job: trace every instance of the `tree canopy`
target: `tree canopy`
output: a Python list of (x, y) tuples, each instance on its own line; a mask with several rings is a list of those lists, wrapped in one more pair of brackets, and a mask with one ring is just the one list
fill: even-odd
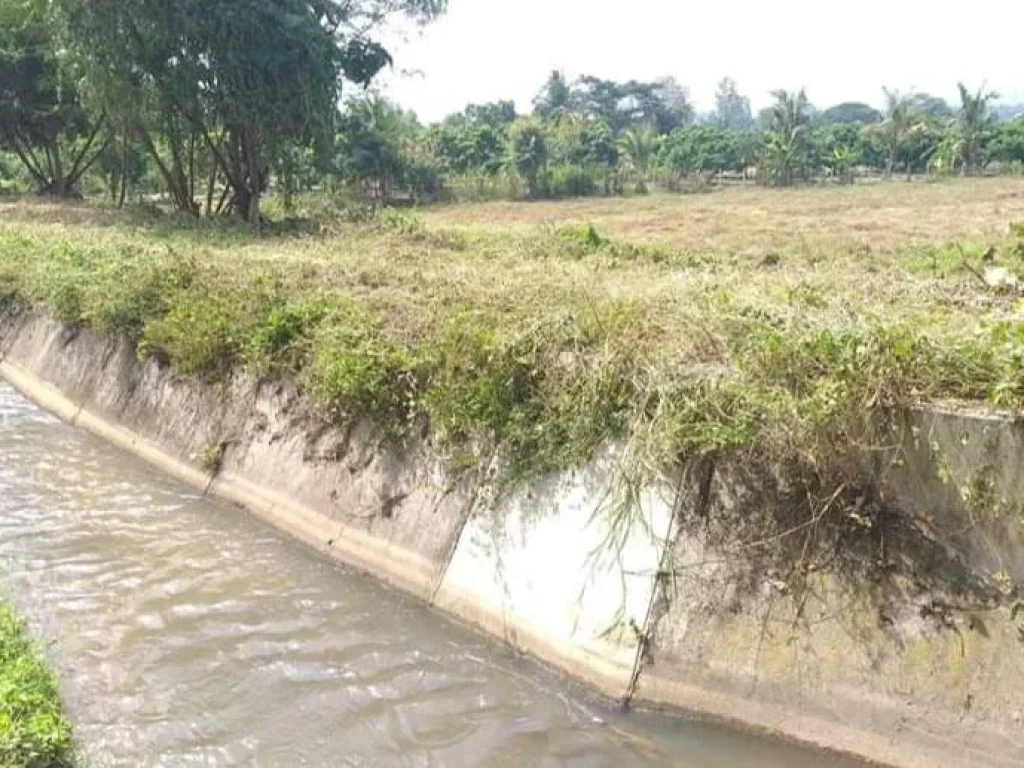
[(200, 146), (209, 152), (232, 193), (231, 206), (249, 221), (259, 222), (261, 196), (267, 187), (269, 170), (288, 148), (326, 142), (332, 139), (343, 80), (364, 86), (392, 60), (386, 49), (369, 35), (390, 15), (400, 14), (426, 22), (445, 10), (444, 0), (176, 0), (55, 0), (68, 48), (85, 72), (93, 103), (132, 128), (155, 161), (177, 206), (188, 211), (195, 208), (195, 156)]
[(80, 102), (72, 73), (65, 72), (58, 66), (56, 42), (48, 24), (46, 3), (33, 0), (0, 3), (0, 146), (16, 154), (33, 179), (38, 191), (63, 196), (72, 193), (79, 179), (101, 155), (104, 141), (98, 140), (102, 130), (103, 118), (90, 119)]
[(740, 94), (737, 89), (737, 84), (733, 79), (728, 77), (720, 81), (715, 97), (715, 110), (713, 114), (713, 122), (722, 128), (743, 130), (752, 127), (753, 121), (749, 98)]
[[(163, 192), (175, 208), (194, 214), (236, 214), (259, 226), (265, 193), (279, 193), (287, 208), (298, 190), (343, 190), (386, 203), (470, 194), (480, 197), (553, 197), (647, 191), (650, 184), (676, 188), (742, 179), (781, 185), (829, 179), (849, 183), (869, 172), (978, 173), (993, 159), (1003, 167), (1024, 162), (1024, 129), (1019, 121), (1003, 122), (993, 93), (960, 85), (956, 106), (932, 95), (883, 89), (884, 111), (862, 102), (843, 102), (818, 111), (803, 90), (776, 90), (754, 120), (750, 100), (730, 77), (719, 81), (712, 112), (696, 115), (686, 87), (672, 77), (622, 81), (586, 74), (571, 80), (561, 71), (550, 72), (525, 116), (510, 99), (473, 103), (431, 126), (377, 94), (373, 80), (393, 60), (381, 37), (383, 26), (395, 15), (424, 24), (445, 11), (444, 0), (0, 0), (0, 184), (62, 196), (99, 188), (123, 204), (129, 184), (137, 192)], [(12, 183), (12, 168), (24, 167)]]
[(823, 110), (821, 117), (824, 122), (830, 124), (860, 124), (867, 125), (881, 122), (884, 117), (880, 111), (862, 102), (845, 102)]

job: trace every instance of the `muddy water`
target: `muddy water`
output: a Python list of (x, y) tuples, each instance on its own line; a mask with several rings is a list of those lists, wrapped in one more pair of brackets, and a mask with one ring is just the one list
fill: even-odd
[(606, 766), (717, 766), (796, 767), (840, 764), (832, 758), (716, 728), (649, 716), (622, 716), (534, 664), (522, 660), (366, 578), (322, 560), (233, 507), (207, 499), (116, 450), (45, 415), (0, 382), (0, 590), (20, 608), (49, 649), (75, 729), (83, 766)]

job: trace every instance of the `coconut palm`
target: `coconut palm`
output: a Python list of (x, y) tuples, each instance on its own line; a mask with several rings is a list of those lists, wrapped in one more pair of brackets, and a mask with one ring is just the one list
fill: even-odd
[(791, 135), (797, 132), (800, 127), (810, 122), (810, 104), (804, 88), (793, 94), (782, 89), (771, 92), (775, 102), (770, 106), (772, 117), (772, 129), (785, 135)]
[(780, 89), (771, 93), (775, 100), (770, 108), (771, 120), (771, 131), (766, 135), (764, 154), (765, 170), (782, 184), (787, 185), (792, 183), (795, 170), (806, 162), (809, 148), (807, 131), (810, 120), (810, 104), (804, 88), (794, 94)]
[(983, 145), (991, 131), (995, 120), (989, 109), (989, 102), (999, 97), (995, 92), (985, 91), (983, 87), (973, 94), (962, 83), (958, 83), (961, 105), (958, 111), (955, 124), (964, 173), (970, 174), (979, 169), (982, 163)]
[(899, 155), (906, 142), (921, 129), (923, 121), (916, 97), (912, 91), (905, 93), (883, 87), (886, 103), (885, 117), (883, 121), (872, 128), (873, 133), (882, 141), (888, 154), (885, 177), (891, 178)]

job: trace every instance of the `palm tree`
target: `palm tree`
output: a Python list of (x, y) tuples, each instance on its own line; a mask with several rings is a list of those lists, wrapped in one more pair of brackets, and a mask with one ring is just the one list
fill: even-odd
[(810, 120), (810, 104), (804, 88), (793, 94), (782, 89), (771, 92), (775, 101), (770, 107), (772, 115), (772, 129), (786, 135), (792, 135), (802, 126), (806, 125)]
[(625, 156), (630, 166), (638, 174), (637, 192), (647, 192), (646, 180), (655, 155), (662, 139), (651, 124), (638, 127), (632, 127), (624, 130), (618, 141), (619, 149)]
[(554, 69), (539, 94), (534, 99), (535, 114), (545, 120), (549, 120), (556, 125), (566, 121), (572, 122), (575, 118), (575, 95), (563, 72)]
[(921, 129), (922, 120), (918, 102), (913, 91), (904, 93), (883, 86), (886, 102), (885, 118), (882, 122), (872, 127), (873, 131), (883, 142), (888, 153), (888, 158), (885, 175), (888, 179), (892, 177), (898, 155), (908, 139)]
[(995, 92), (985, 91), (983, 87), (973, 94), (962, 83), (958, 83), (961, 105), (956, 117), (956, 131), (959, 141), (964, 173), (969, 174), (981, 167), (982, 157), (982, 146), (994, 122), (994, 118), (989, 109), (989, 102), (999, 97)]
[(772, 129), (766, 137), (765, 157), (769, 172), (784, 185), (792, 184), (794, 170), (806, 159), (807, 149), (807, 127), (810, 121), (810, 104), (804, 88), (794, 94), (781, 89), (771, 93), (776, 102), (770, 107)]

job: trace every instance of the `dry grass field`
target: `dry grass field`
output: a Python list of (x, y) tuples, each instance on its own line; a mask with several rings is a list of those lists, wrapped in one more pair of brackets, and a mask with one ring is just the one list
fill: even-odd
[(918, 182), (867, 183), (854, 186), (786, 189), (732, 188), (705, 194), (671, 195), (526, 203), (504, 202), (446, 206), (427, 210), (427, 221), (440, 226), (466, 226), (529, 232), (572, 221), (588, 220), (613, 236), (696, 252), (756, 253), (771, 249), (794, 248), (808, 249), (823, 248), (882, 249), (955, 240), (980, 241), (1004, 236), (1008, 222), (1024, 219), (1024, 179), (964, 179), (932, 183)]

